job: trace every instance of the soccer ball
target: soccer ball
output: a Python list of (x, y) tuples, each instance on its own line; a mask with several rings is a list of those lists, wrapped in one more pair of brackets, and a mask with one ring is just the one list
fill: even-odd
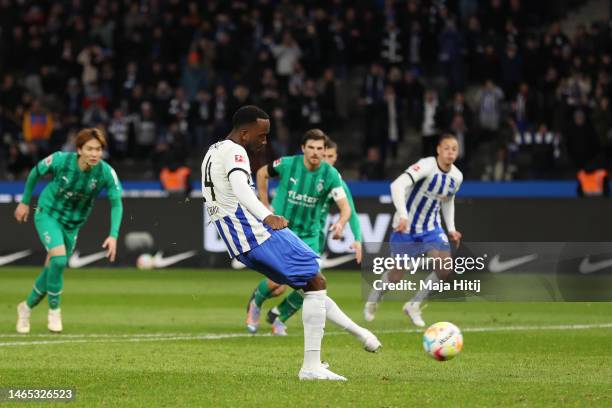
[(425, 332), (423, 338), (423, 346), (425, 351), (433, 358), (439, 361), (445, 361), (451, 359), (460, 353), (463, 347), (463, 338), (460, 329), (450, 322), (439, 322), (430, 326)]
[(146, 254), (142, 254), (137, 258), (136, 265), (138, 269), (145, 270), (152, 269), (154, 266), (154, 259), (152, 255), (148, 254), (144, 253)]

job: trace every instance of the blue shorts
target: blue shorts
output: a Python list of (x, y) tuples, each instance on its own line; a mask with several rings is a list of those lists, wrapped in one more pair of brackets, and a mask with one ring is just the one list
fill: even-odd
[(431, 250), (450, 251), (450, 247), (448, 237), (442, 228), (437, 228), (433, 230), (416, 234), (393, 232), (390, 238), (391, 255), (401, 255), (405, 254), (412, 257), (424, 254)]
[(319, 271), (319, 256), (289, 229), (285, 228), (281, 230), (271, 231), (271, 236), (264, 243), (245, 253), (239, 254), (236, 258), (248, 267), (261, 273), (276, 283), (285, 284), (295, 288), (304, 287)]

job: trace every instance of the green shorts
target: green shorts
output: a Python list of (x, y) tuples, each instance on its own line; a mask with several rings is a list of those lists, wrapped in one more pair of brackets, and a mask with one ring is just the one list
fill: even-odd
[(319, 235), (319, 245), (320, 251), (324, 251), (325, 249), (325, 245), (327, 236), (325, 232), (322, 231)]
[(37, 209), (34, 216), (34, 223), (40, 239), (43, 245), (47, 251), (58, 246), (64, 245), (66, 249), (67, 257), (70, 257), (74, 250), (76, 244), (79, 228), (70, 230), (61, 225), (59, 221), (47, 214)]
[(319, 235), (311, 236), (302, 236), (298, 235), (298, 237), (312, 249), (316, 254), (320, 255), (322, 250), (322, 248), (320, 244), (320, 237)]

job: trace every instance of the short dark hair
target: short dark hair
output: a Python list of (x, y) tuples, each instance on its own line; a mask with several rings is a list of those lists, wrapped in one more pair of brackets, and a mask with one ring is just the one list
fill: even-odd
[(95, 139), (101, 144), (102, 148), (106, 148), (107, 144), (106, 139), (104, 133), (100, 129), (96, 128), (88, 128), (80, 130), (76, 137), (75, 144), (78, 149), (80, 149), (88, 142), (93, 139)]
[(336, 142), (333, 141), (330, 137), (326, 135), (325, 144), (325, 148), (328, 149), (337, 149), (338, 146)]
[(326, 141), (326, 137), (327, 137), (323, 131), (320, 129), (314, 128), (305, 132), (305, 133), (302, 138), (301, 143), (302, 146), (306, 145), (307, 141), (310, 140), (318, 141), (321, 140)]
[(451, 132), (446, 132), (441, 135), (440, 136), (438, 140), (438, 144), (441, 144), (444, 140), (449, 139), (453, 139), (456, 141), (458, 141), (458, 139), (457, 135)]
[(264, 111), (258, 107), (254, 105), (246, 105), (241, 107), (233, 114), (232, 119), (232, 126), (234, 130), (236, 130), (245, 125), (255, 123), (259, 119), (270, 120), (269, 115)]

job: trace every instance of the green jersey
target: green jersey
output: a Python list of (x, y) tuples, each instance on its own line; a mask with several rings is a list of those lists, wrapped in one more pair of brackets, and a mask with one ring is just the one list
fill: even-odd
[(329, 195), (335, 200), (345, 197), (341, 178), (337, 170), (324, 161), (315, 171), (309, 171), (304, 164), (304, 155), (297, 156), (288, 156), (275, 160), (269, 168), (270, 177), (279, 176), (279, 184), (272, 205), (276, 214), (285, 217), (289, 223), (289, 228), (297, 234), (300, 238), (311, 237), (318, 239), (322, 226), (321, 219), (325, 220), (327, 213), (323, 214), (322, 209)]
[[(355, 240), (361, 242), (362, 240), (359, 218), (355, 207), (352, 195), (346, 183), (342, 179), (342, 186), (344, 190), (351, 209), (351, 215), (349, 221), (349, 225), (354, 236)], [(334, 200), (330, 194), (326, 199), (324, 204), (322, 208), (321, 221), (321, 233), (323, 234), (322, 239), (325, 240), (325, 232), (324, 230), (327, 216), (330, 210), (330, 206)]]
[(31, 171), (28, 177), (22, 200), (22, 203), (29, 205), (34, 187), (40, 177), (48, 173), (52, 173), (52, 180), (43, 190), (38, 200), (38, 211), (42, 211), (57, 220), (64, 227), (70, 230), (78, 228), (84, 223), (90, 214), (94, 204), (95, 199), (103, 189), (107, 190), (108, 197), (111, 202), (111, 227), (110, 236), (117, 238), (122, 214), (122, 207), (121, 198), (122, 188), (116, 173), (108, 163), (101, 161), (88, 171), (82, 171), (77, 164), (78, 157), (77, 153), (55, 152), (39, 162)]

